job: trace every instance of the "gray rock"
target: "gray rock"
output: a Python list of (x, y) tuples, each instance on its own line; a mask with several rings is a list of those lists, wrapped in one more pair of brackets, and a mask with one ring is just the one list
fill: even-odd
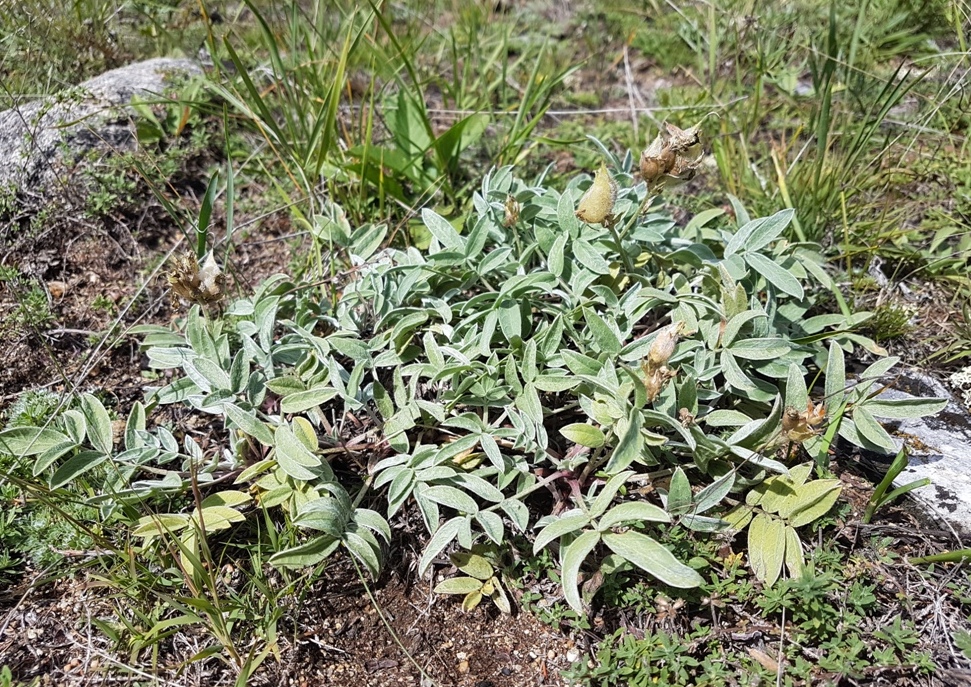
[(201, 69), (197, 63), (184, 59), (157, 58), (133, 64), (106, 72), (73, 88), (45, 99), (32, 101), (0, 113), (0, 188), (8, 192), (44, 192), (60, 181), (62, 172), (92, 151), (132, 150), (136, 144), (135, 131), (127, 105), (135, 95), (146, 98), (163, 94), (166, 90), (166, 80), (171, 76), (201, 74)]
[(910, 371), (893, 380), (894, 387), (883, 392), (881, 396), (887, 398), (937, 397), (950, 399), (947, 407), (936, 416), (896, 421), (892, 426), (904, 437), (908, 447), (909, 465), (898, 477), (893, 486), (897, 487), (927, 477), (932, 484), (910, 492), (921, 508), (936, 520), (946, 523), (963, 536), (971, 536), (971, 417), (963, 406), (954, 400), (948, 389), (936, 379), (916, 371)]

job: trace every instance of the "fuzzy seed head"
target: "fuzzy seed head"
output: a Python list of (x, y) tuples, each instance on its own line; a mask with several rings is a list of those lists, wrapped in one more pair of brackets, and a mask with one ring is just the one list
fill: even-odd
[(509, 195), (504, 206), (504, 215), (503, 226), (508, 229), (518, 223), (520, 216), (521, 206), (514, 196)]
[(601, 224), (611, 216), (617, 195), (617, 185), (608, 171), (606, 166), (603, 162), (600, 168), (596, 173), (593, 183), (581, 199), (575, 214), (579, 219), (590, 224)]
[(189, 253), (175, 258), (171, 269), (166, 277), (174, 295), (180, 297), (185, 300), (203, 305), (217, 305), (224, 297), (226, 278), (215, 260), (214, 255), (210, 252), (200, 268), (196, 258)]
[(647, 363), (650, 368), (658, 368), (666, 364), (673, 354), (675, 350), (679, 337), (684, 328), (684, 322), (677, 322), (663, 328), (655, 339), (649, 350)]

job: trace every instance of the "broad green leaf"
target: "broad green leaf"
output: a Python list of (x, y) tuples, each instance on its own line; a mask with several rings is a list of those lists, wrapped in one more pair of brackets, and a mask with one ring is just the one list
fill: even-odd
[(528, 526), (529, 516), (529, 511), (527, 506), (520, 501), (514, 498), (510, 498), (503, 501), (499, 504), (502, 509), (509, 517), (518, 530), (524, 533)]
[(97, 451), (106, 454), (112, 453), (113, 445), (113, 437), (111, 420), (109, 414), (98, 398), (90, 394), (84, 394), (81, 399), (81, 409), (86, 421), (88, 429), (87, 433), (89, 441)]
[(644, 442), (641, 429), (643, 422), (641, 413), (636, 409), (632, 409), (628, 421), (626, 429), (618, 444), (613, 451), (605, 469), (608, 474), (613, 474), (627, 469), (633, 461), (639, 458), (643, 452)]
[(511, 607), (508, 599), (502, 587), (497, 578), (493, 578), (493, 583), (495, 590), (495, 592), (491, 598), (500, 611), (506, 614), (511, 614)]
[(157, 536), (179, 531), (187, 527), (190, 521), (188, 516), (181, 514), (164, 514), (151, 515), (140, 517), (135, 528), (132, 530), (131, 535), (139, 537), (146, 537)]
[(608, 511), (600, 518), (597, 526), (600, 531), (605, 532), (613, 527), (624, 523), (645, 521), (664, 522), (670, 522), (670, 517), (667, 512), (655, 505), (640, 501), (632, 501), (619, 504)]
[(575, 235), (579, 228), (579, 221), (575, 215), (574, 201), (569, 193), (564, 193), (558, 198), (557, 211), (557, 218), (561, 231), (571, 235)]
[(463, 239), (448, 220), (427, 208), (422, 209), (422, 219), (424, 224), (436, 239), (441, 243), (444, 248), (452, 250), (456, 250), (464, 252), (464, 244)]
[(606, 275), (610, 273), (610, 265), (600, 252), (588, 243), (582, 239), (573, 242), (572, 247), (575, 258), (583, 266), (597, 274), (602, 275)]
[(502, 518), (494, 512), (482, 510), (475, 514), (475, 518), (487, 536), (497, 545), (503, 543), (505, 533)]
[(292, 424), (293, 433), (308, 451), (315, 454), (319, 447), (319, 440), (316, 431), (310, 421), (301, 416), (293, 417)]
[(729, 319), (721, 336), (721, 342), (723, 347), (730, 347), (733, 343), (740, 332), (742, 327), (748, 322), (759, 317), (768, 317), (764, 312), (753, 310), (746, 310), (735, 315)]
[(132, 449), (141, 447), (143, 443), (139, 436), (138, 432), (144, 432), (146, 428), (146, 415), (144, 405), (140, 402), (135, 402), (130, 412), (126, 422), (125, 433), (125, 449)]
[(743, 257), (750, 267), (762, 276), (772, 285), (781, 291), (799, 300), (803, 299), (805, 294), (802, 286), (798, 280), (786, 269), (773, 260), (759, 253), (745, 253)]
[(668, 549), (650, 537), (634, 531), (629, 531), (621, 534), (603, 533), (603, 542), (616, 554), (667, 584), (679, 588), (693, 588), (702, 585), (704, 581), (697, 571), (680, 562)]
[(201, 512), (203, 522), (207, 531), (216, 531), (230, 528), (233, 523), (245, 521), (245, 516), (233, 508), (220, 505), (205, 506), (201, 511), (194, 512), (192, 516), (193, 521), (198, 522), (199, 512)]
[(456, 552), (450, 556), (452, 563), (461, 571), (480, 581), (480, 583), (490, 579), (494, 574), (494, 569), (487, 559), (480, 555), (467, 552)]
[(567, 234), (563, 233), (558, 236), (550, 249), (548, 257), (548, 268), (550, 272), (558, 277), (562, 276), (564, 268), (564, 255), (567, 238)]
[(723, 350), (720, 355), (721, 371), (729, 385), (737, 389), (744, 391), (749, 391), (757, 388), (754, 384), (742, 371), (734, 357), (728, 350)]
[(891, 419), (904, 419), (922, 417), (936, 414), (945, 408), (948, 403), (947, 399), (929, 398), (910, 398), (888, 399), (877, 398), (864, 401), (859, 407), (865, 408), (872, 416)]
[(790, 526), (798, 528), (813, 522), (827, 513), (835, 503), (841, 491), (841, 482), (836, 479), (812, 481), (798, 488), (797, 497), (791, 507), (786, 507), (787, 513), (779, 512), (782, 516), (788, 518)]
[(581, 514), (568, 514), (560, 516), (549, 524), (545, 526), (537, 536), (533, 544), (533, 551), (534, 555), (538, 553), (553, 541), (565, 535), (581, 529), (585, 527), (590, 523), (590, 519), (587, 515)]
[(49, 480), (49, 484), (52, 489), (58, 488), (68, 483), (109, 459), (109, 455), (96, 451), (82, 451), (62, 464), (54, 473)]
[(625, 471), (614, 475), (609, 478), (590, 506), (587, 515), (591, 518), (596, 518), (602, 515), (616, 496), (619, 491), (634, 473), (633, 471)]
[(689, 514), (682, 517), (680, 523), (685, 527), (693, 531), (702, 532), (716, 532), (721, 531), (729, 527), (729, 523), (719, 518), (715, 518), (698, 515), (693, 515)]
[(773, 360), (785, 355), (792, 349), (784, 340), (775, 338), (738, 339), (729, 349), (734, 357), (750, 360)]
[(792, 408), (801, 412), (805, 410), (809, 399), (803, 371), (795, 363), (791, 363), (789, 367), (785, 398), (785, 408)]
[(0, 452), (13, 456), (34, 456), (66, 443), (74, 443), (68, 436), (48, 427), (11, 427), (0, 432)]
[(890, 356), (891, 357), (882, 358), (876, 361), (867, 367), (859, 377), (863, 380), (876, 380), (883, 376), (900, 361), (900, 357)]
[(380, 561), (379, 554), (380, 548), (377, 542), (366, 529), (359, 532), (346, 531), (343, 539), (343, 543), (352, 555), (364, 564), (372, 578), (376, 579), (380, 573)]
[(482, 599), (483, 595), (482, 591), (477, 590), (469, 593), (463, 600), (462, 607), (464, 612), (468, 613), (478, 606)]
[(825, 402), (827, 410), (827, 417), (832, 418), (834, 413), (842, 404), (845, 394), (846, 381), (843, 351), (835, 341), (831, 341), (829, 349), (825, 380)]
[(754, 507), (744, 504), (738, 504), (721, 517), (728, 523), (729, 528), (738, 532), (742, 531), (751, 521), (754, 515)]
[(275, 456), (280, 467), (288, 475), (294, 479), (306, 481), (319, 478), (319, 469), (322, 462), (320, 457), (310, 452), (287, 425), (281, 425), (276, 430), (275, 434), (276, 452)]
[(612, 356), (616, 356), (622, 348), (622, 343), (615, 332), (600, 315), (590, 308), (583, 308), (583, 314), (590, 333), (600, 352), (606, 353)]
[(224, 490), (206, 497), (201, 504), (204, 509), (211, 506), (224, 506), (233, 507), (248, 504), (252, 501), (252, 497), (248, 493), (236, 490)]
[(562, 554), (562, 576), (561, 580), (565, 599), (570, 606), (578, 613), (583, 614), (584, 610), (578, 587), (579, 583), (579, 571), (583, 562), (600, 540), (601, 536), (599, 532), (593, 531), (585, 531), (566, 547)]
[(272, 447), (274, 444), (273, 432), (267, 425), (256, 418), (254, 413), (249, 413), (232, 403), (227, 403), (223, 406), (227, 416), (238, 428), (264, 445)]
[(584, 423), (574, 423), (563, 427), (559, 431), (566, 439), (576, 444), (592, 448), (598, 448), (604, 445), (606, 438), (602, 430), (598, 427)]
[(483, 582), (472, 577), (457, 577), (444, 580), (433, 589), (433, 592), (439, 594), (467, 594), (481, 590)]
[(426, 498), (464, 513), (477, 513), (479, 509), (478, 505), (474, 499), (464, 492), (454, 487), (443, 485), (435, 485), (423, 489), (422, 495)]
[(284, 413), (300, 413), (313, 408), (320, 406), (338, 396), (338, 390), (326, 384), (317, 386), (309, 390), (293, 392), (283, 397), (280, 403), (280, 410)]
[(365, 224), (354, 231), (350, 251), (354, 255), (365, 260), (371, 256), (383, 242), (387, 233), (387, 224)]
[(322, 535), (300, 545), (280, 552), (270, 557), (269, 563), (275, 567), (281, 568), (288, 567), (303, 567), (315, 565), (329, 557), (339, 546), (340, 540), (329, 535)]
[(53, 446), (39, 455), (32, 469), (32, 474), (35, 478), (60, 458), (77, 447), (77, 445), (73, 440), (69, 440)]
[(749, 526), (748, 540), (749, 558), (754, 573), (759, 580), (769, 587), (779, 578), (785, 556), (786, 541), (785, 526), (781, 520), (764, 514), (757, 514)]
[(539, 374), (533, 383), (538, 390), (549, 393), (559, 393), (573, 388), (579, 384), (580, 380), (574, 377), (557, 374)]
[(735, 479), (735, 471), (730, 471), (717, 480), (697, 493), (693, 498), (694, 504), (693, 513), (697, 514), (704, 513), (720, 503), (728, 494), (734, 485)]
[(766, 246), (779, 236), (793, 219), (794, 212), (791, 208), (777, 212), (768, 218), (760, 218), (744, 223), (730, 239), (725, 248), (725, 257), (730, 256), (742, 250), (757, 251)]
[(690, 482), (682, 469), (678, 466), (675, 470), (671, 478), (667, 500), (667, 511), (673, 515), (681, 515), (687, 513), (690, 509), (692, 505), (692, 492)]
[(440, 553), (458, 536), (459, 532), (465, 524), (465, 518), (461, 516), (457, 516), (447, 521), (438, 528), (429, 541), (420, 559), (418, 571), (419, 576), (423, 576), (431, 564)]
[(793, 527), (787, 526), (785, 529), (785, 562), (791, 578), (796, 579), (800, 579), (804, 573), (804, 560), (801, 542), (797, 533)]
[(883, 449), (889, 453), (894, 453), (898, 450), (896, 443), (886, 430), (878, 423), (870, 412), (867, 405), (860, 405), (853, 408), (852, 417), (857, 430), (864, 439), (876, 446)]
[(541, 424), (543, 420), (543, 408), (534, 384), (528, 383), (524, 385), (522, 392), (516, 397), (515, 404), (530, 420), (536, 424)]
[(366, 508), (358, 508), (354, 510), (353, 517), (354, 522), (361, 527), (365, 527), (382, 536), (386, 542), (390, 541), (391, 535), (390, 527), (387, 521), (377, 512)]
[(787, 226), (792, 222), (795, 212), (791, 207), (778, 212), (767, 218), (762, 222), (753, 227), (743, 246), (745, 251), (759, 251), (781, 235)]
[(745, 425), (753, 420), (752, 418), (739, 411), (727, 409), (717, 409), (704, 416), (704, 421), (708, 426), (715, 427), (737, 427)]
[(598, 374), (604, 365), (594, 358), (567, 349), (562, 351), (561, 354), (568, 368), (573, 374), (580, 375), (589, 375), (593, 376)]

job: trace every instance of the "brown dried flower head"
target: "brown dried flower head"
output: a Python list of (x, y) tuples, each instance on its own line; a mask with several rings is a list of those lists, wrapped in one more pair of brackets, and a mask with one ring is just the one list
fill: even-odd
[(514, 196), (509, 195), (504, 206), (504, 213), (503, 226), (508, 229), (518, 223), (520, 216), (521, 206)]
[(668, 384), (668, 382), (676, 376), (676, 372), (670, 368), (664, 365), (657, 368), (651, 368), (646, 361), (642, 365), (642, 370), (645, 374), (644, 382), (646, 391), (647, 402), (650, 403), (654, 401)]
[(617, 185), (607, 169), (606, 164), (602, 163), (600, 168), (596, 173), (593, 183), (581, 199), (575, 214), (579, 219), (590, 224), (602, 224), (611, 217), (618, 191)]
[(704, 156), (704, 152), (701, 148), (700, 135), (701, 122), (687, 129), (682, 129), (670, 123), (664, 125), (665, 130), (658, 134), (649, 146), (642, 153), (640, 160), (640, 169), (642, 177), (649, 187), (666, 186), (693, 178)]
[(802, 412), (795, 408), (789, 407), (784, 410), (782, 421), (782, 430), (787, 439), (800, 444), (816, 435), (816, 427), (825, 420), (825, 408), (823, 404), (815, 405), (809, 400), (806, 411)]
[(653, 369), (666, 364), (673, 354), (675, 350), (679, 337), (684, 330), (684, 322), (680, 321), (663, 328), (659, 333), (653, 342), (649, 350), (647, 362), (649, 367)]
[(211, 251), (201, 267), (192, 254), (184, 254), (175, 258), (171, 269), (166, 277), (173, 294), (187, 301), (203, 305), (216, 305), (224, 299), (226, 278), (216, 261)]

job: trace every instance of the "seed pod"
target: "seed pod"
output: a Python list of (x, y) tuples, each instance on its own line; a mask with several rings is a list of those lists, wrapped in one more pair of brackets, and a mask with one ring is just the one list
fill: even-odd
[(788, 440), (798, 443), (802, 443), (816, 435), (816, 426), (821, 424), (825, 419), (825, 408), (823, 404), (815, 405), (809, 400), (806, 412), (801, 412), (795, 408), (789, 407), (785, 409), (782, 419), (782, 430)]
[(700, 143), (699, 135), (701, 122), (694, 126), (683, 130), (676, 126), (669, 123), (665, 123), (669, 137), (669, 141), (672, 148), (678, 152), (683, 152), (692, 147)]
[(684, 328), (684, 322), (679, 322), (669, 325), (661, 330), (649, 349), (647, 363), (650, 369), (656, 369), (666, 364), (673, 354), (675, 350), (679, 337)]
[(166, 278), (174, 294), (188, 301), (206, 305), (218, 304), (223, 298), (226, 279), (215, 259), (211, 252), (204, 262), (201, 269), (194, 255), (186, 254), (178, 257), (174, 260), (173, 265)]
[(600, 168), (596, 173), (593, 183), (581, 199), (575, 214), (579, 219), (590, 224), (602, 223), (610, 217), (616, 200), (617, 192), (617, 185), (608, 172), (606, 165), (602, 163)]
[(514, 196), (509, 195), (504, 206), (504, 215), (503, 226), (508, 229), (518, 223), (520, 216), (521, 206)]

